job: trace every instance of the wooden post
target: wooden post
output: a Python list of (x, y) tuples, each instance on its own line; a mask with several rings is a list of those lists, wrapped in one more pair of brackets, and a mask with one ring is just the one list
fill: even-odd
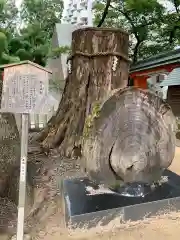
[(42, 127), (40, 128), (44, 128), (46, 126), (47, 122), (47, 114), (43, 114), (45, 115), (39, 115), (39, 124), (42, 124)]
[[(31, 114), (29, 115), (28, 124), (28, 129), (31, 129), (31, 124), (33, 116), (33, 114)], [(21, 117), (21, 119), (22, 119), (22, 118)]]
[(39, 129), (39, 115), (37, 114), (34, 115), (35, 123), (35, 129)]
[(28, 114), (22, 114), (22, 121), (21, 140), (21, 157), (20, 161), (21, 163), (20, 168), (20, 172), (19, 191), (19, 196), (18, 215), (17, 234), (17, 240), (23, 240), (24, 234), (24, 217), (25, 205), (26, 187), (26, 181), (27, 163), (27, 159), (28, 141), (28, 126), (29, 118)]
[(14, 114), (16, 122), (17, 127), (20, 135), (21, 133), (21, 114)]

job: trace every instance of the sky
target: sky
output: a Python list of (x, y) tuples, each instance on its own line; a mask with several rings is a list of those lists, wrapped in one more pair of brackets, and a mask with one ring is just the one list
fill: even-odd
[(174, 8), (173, 10), (173, 4), (166, 0), (159, 0), (159, 3), (163, 4), (165, 8), (166, 6), (167, 10), (171, 11), (172, 10), (173, 12)]
[[(172, 10), (172, 4), (165, 0), (159, 0), (159, 2), (160, 2), (165, 6), (166, 6), (168, 10)], [(23, 0), (14, 0), (16, 1), (16, 6), (17, 4), (18, 8)], [(66, 1), (65, 0), (65, 2), (66, 2)]]
[(22, 0), (15, 0), (17, 8), (18, 7), (20, 7)]

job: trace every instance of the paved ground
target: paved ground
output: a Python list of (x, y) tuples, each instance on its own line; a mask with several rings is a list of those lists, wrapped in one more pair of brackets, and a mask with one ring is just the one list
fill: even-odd
[(170, 170), (180, 175), (180, 147), (178, 148), (176, 148), (176, 152), (175, 157), (171, 166), (170, 165)]
[(44, 233), (47, 231), (42, 231), (38, 239), (50, 240), (60, 240), (58, 239), (67, 240), (88, 240), (92, 239), (96, 240), (100, 239), (111, 240), (117, 240), (121, 239), (130, 240), (142, 239), (147, 240), (157, 239), (162, 240), (175, 240), (179, 238), (180, 230), (179, 226), (180, 222), (179, 216), (175, 213), (169, 216), (163, 217), (159, 217), (159, 219), (152, 219), (148, 221), (141, 222), (134, 224), (128, 224), (121, 226), (115, 221), (112, 222), (107, 226), (103, 228), (99, 227), (88, 231), (86, 230), (78, 230), (73, 233), (70, 231), (65, 230), (59, 225), (54, 224), (51, 222), (46, 229), (49, 233)]
[[(155, 239), (164, 240), (175, 240), (179, 238), (180, 232), (180, 213), (175, 213), (165, 214), (155, 218), (146, 220), (141, 222), (131, 223), (127, 223), (123, 225), (119, 223), (118, 219), (111, 222), (108, 226), (104, 227), (97, 226), (99, 227), (89, 230), (77, 230), (73, 232), (64, 228), (63, 215), (61, 211), (61, 203), (58, 199), (53, 205), (52, 203), (50, 209), (46, 208), (46, 218), (42, 213), (43, 219), (43, 224), (40, 224), (37, 229), (33, 233), (33, 239), (36, 240), (44, 239), (45, 240), (60, 240), (58, 239), (67, 240), (75, 239), (78, 240), (89, 240), (91, 239), (98, 240), (96, 239), (115, 240), (123, 239), (130, 240), (142, 239), (147, 240)], [(170, 169), (180, 175), (180, 148), (177, 148), (175, 157), (172, 165)], [(71, 176), (75, 174), (72, 170), (70, 166), (67, 171), (63, 171), (63, 176)], [(71, 164), (67, 162), (61, 166), (61, 170), (66, 168), (66, 165)], [(50, 214), (48, 216), (48, 210)]]

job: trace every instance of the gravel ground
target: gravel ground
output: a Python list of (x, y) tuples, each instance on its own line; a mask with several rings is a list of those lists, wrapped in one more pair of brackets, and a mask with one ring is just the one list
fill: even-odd
[[(33, 239), (44, 239), (43, 237), (48, 234), (45, 230), (49, 223), (57, 223), (62, 231), (64, 228), (63, 215), (61, 209), (62, 202), (61, 201), (61, 193), (60, 189), (61, 183), (60, 185), (62, 179), (67, 178), (82, 177), (86, 175), (80, 171), (80, 165), (78, 160), (71, 160), (63, 158), (63, 159), (54, 151), (48, 158), (39, 154), (35, 153), (31, 158), (36, 160), (38, 167), (36, 166), (37, 171), (33, 168), (32, 176), (34, 183), (37, 187), (35, 190), (35, 206), (34, 204), (35, 213), (33, 217), (28, 221), (28, 225), (33, 228), (31, 228), (31, 235)], [(36, 177), (33, 177), (35, 171), (37, 173)]]
[[(34, 205), (27, 220), (27, 223), (30, 228), (30, 234), (33, 240), (57, 240), (61, 239), (66, 240), (74, 239), (79, 240), (97, 239), (116, 240), (121, 239), (131, 240), (140, 239), (149, 240), (153, 238), (158, 238), (159, 240), (178, 239), (180, 232), (179, 223), (180, 225), (180, 213), (175, 212), (163, 214), (161, 216), (139, 222), (120, 224), (117, 218), (104, 227), (98, 226), (95, 228), (90, 230), (84, 229), (77, 229), (74, 231), (65, 228), (63, 212), (62, 210), (61, 193), (58, 189), (58, 183), (63, 178), (81, 177), (85, 175), (80, 170), (80, 165), (78, 161), (71, 161), (67, 159), (62, 159), (55, 153), (49, 157), (35, 153), (30, 155), (29, 162), (36, 162), (35, 168), (31, 167), (31, 177), (32, 183), (36, 186), (34, 190)], [(170, 169), (180, 175), (180, 148), (176, 148), (176, 155), (172, 165), (171, 165)], [(0, 235), (0, 240), (3, 239)]]
[(90, 230), (84, 229), (82, 230), (78, 229), (73, 232), (70, 230), (64, 229), (61, 223), (57, 224), (57, 221), (59, 221), (59, 217), (55, 216), (51, 218), (49, 223), (44, 230), (41, 231), (36, 239), (38, 240), (42, 239), (47, 240), (57, 240), (61, 239), (66, 240), (86, 240), (93, 239), (95, 240), (100, 239), (113, 240), (124, 239), (129, 240), (142, 239), (146, 240), (157, 239), (163, 240), (178, 239), (180, 232), (179, 223), (180, 225), (180, 218), (178, 213), (172, 213), (168, 215), (160, 216), (157, 218), (148, 219), (141, 222), (129, 223), (119, 225), (118, 219), (114, 220), (108, 225), (105, 227), (98, 226), (95, 228)]
[[(61, 239), (66, 240), (74, 239), (79, 240), (97, 239), (116, 240), (121, 239), (131, 240), (140, 239), (149, 240), (153, 238), (157, 238), (160, 240), (167, 240), (178, 239), (180, 234), (180, 230), (179, 226), (180, 222), (180, 213), (176, 212), (166, 213), (162, 213), (160, 216), (142, 221), (130, 223), (120, 224), (118, 219), (116, 219), (111, 222), (107, 226), (103, 227), (99, 225), (95, 228), (90, 230), (85, 229), (77, 229), (74, 231), (65, 228), (61, 206), (61, 198), (55, 194), (55, 190), (57, 186), (56, 182), (57, 178), (70, 178), (75, 176), (78, 177), (82, 176), (82, 175), (78, 161), (73, 162), (68, 160), (61, 161), (59, 165), (59, 156), (55, 156), (50, 158), (51, 168), (50, 172), (51, 176), (53, 175), (51, 184), (54, 185), (54, 195), (53, 199), (50, 204), (48, 203), (44, 211), (46, 214), (41, 213), (42, 217), (39, 222), (41, 222), (36, 227), (31, 233), (34, 240), (57, 240)], [(176, 148), (176, 155), (170, 169), (180, 175), (180, 148)]]

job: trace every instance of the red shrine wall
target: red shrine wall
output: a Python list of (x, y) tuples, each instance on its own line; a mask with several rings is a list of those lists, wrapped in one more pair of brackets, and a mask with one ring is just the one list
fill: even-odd
[(168, 65), (163, 65), (159, 67), (152, 68), (147, 70), (138, 71), (136, 72), (132, 72), (130, 75), (130, 79), (131, 77), (134, 81), (134, 86), (139, 87), (145, 89), (147, 88), (147, 79), (153, 75), (165, 73), (169, 73), (170, 72), (175, 68), (179, 66), (180, 66), (180, 64), (166, 64)]

